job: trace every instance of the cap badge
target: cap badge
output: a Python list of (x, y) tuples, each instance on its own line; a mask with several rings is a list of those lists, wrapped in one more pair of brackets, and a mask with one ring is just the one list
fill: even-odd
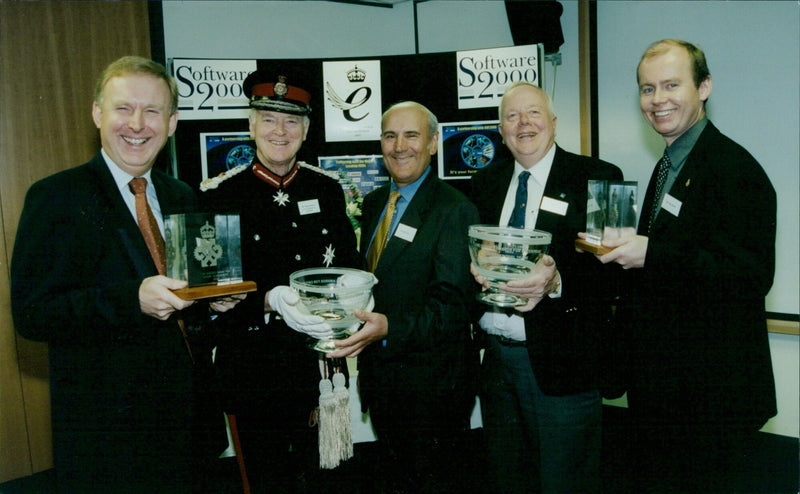
[(286, 77), (282, 75), (278, 77), (278, 82), (274, 86), (274, 92), (276, 96), (282, 97), (286, 95), (288, 91), (288, 87), (286, 84)]

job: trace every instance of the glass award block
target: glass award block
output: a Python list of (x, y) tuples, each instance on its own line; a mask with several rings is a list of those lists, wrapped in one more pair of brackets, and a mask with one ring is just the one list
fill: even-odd
[[(164, 216), (167, 277), (188, 281), (188, 289), (175, 291), (182, 297), (191, 299), (250, 291), (242, 288), (243, 278), (241, 251), (240, 218), (237, 214), (187, 213)], [(199, 287), (213, 287), (226, 285), (230, 289), (216, 290), (202, 290), (186, 291)]]
[(598, 254), (602, 254), (610, 250), (602, 246), (603, 239), (617, 238), (636, 234), (637, 219), (638, 182), (632, 181), (619, 181), (589, 180), (587, 186), (586, 238), (576, 240), (576, 245), (580, 248)]
[(626, 181), (628, 182), (609, 182), (608, 188), (609, 192), (609, 199), (606, 220), (603, 231), (603, 238), (616, 238), (634, 235), (636, 234), (637, 221), (637, 200), (638, 186), (637, 182)]

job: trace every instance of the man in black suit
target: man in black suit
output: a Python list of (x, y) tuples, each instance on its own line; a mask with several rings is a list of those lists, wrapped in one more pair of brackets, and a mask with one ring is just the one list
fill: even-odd
[[(478, 361), (470, 341), (470, 306), (478, 289), (470, 274), (467, 240), (468, 226), (478, 222), (478, 212), (464, 195), (438, 179), (429, 164), (437, 149), (438, 127), (436, 118), (426, 107), (414, 102), (402, 102), (391, 107), (383, 114), (381, 140), (384, 163), (393, 181), (367, 195), (363, 203), (361, 250), (378, 280), (373, 290), (375, 305), (374, 312), (357, 312), (365, 324), (359, 332), (347, 339), (336, 342), (336, 357), (359, 355), (359, 379), (362, 408), (368, 409), (383, 453), (381, 475), (386, 475), (389, 485), (377, 488), (392, 492), (456, 492), (462, 488), (463, 472), (458, 469), (469, 463), (459, 443), (469, 427), (469, 419), (475, 396), (472, 379)], [(376, 262), (371, 251), (384, 239), (375, 237), (391, 195), (399, 197), (392, 219), (385, 246)]]
[(520, 175), (527, 188), (524, 214), (518, 226), (547, 231), (553, 235), (548, 256), (544, 256), (530, 276), (506, 283), (503, 291), (528, 298), (527, 305), (515, 309), (487, 308), (479, 324), (488, 335), (482, 367), (481, 407), (491, 476), (499, 492), (594, 493), (599, 489), (601, 402), (599, 374), (600, 366), (601, 331), (609, 319), (610, 308), (604, 288), (607, 275), (598, 262), (575, 251), (574, 242), (578, 233), (586, 229), (587, 183), (590, 179), (621, 180), (622, 174), (615, 165), (567, 152), (555, 144), (556, 119), (548, 95), (537, 86), (524, 82), (511, 85), (503, 96), (499, 111), (501, 135), (515, 160), (491, 164), (471, 178), (471, 198), (479, 209), (483, 223), (507, 226), (512, 216)]
[[(643, 474), (634, 491), (743, 492), (759, 487), (738, 483), (745, 480), (747, 448), (766, 421), (776, 414), (776, 401), (767, 330), (764, 299), (772, 284), (775, 262), (776, 194), (764, 170), (746, 150), (719, 132), (706, 116), (705, 106), (713, 84), (703, 52), (693, 44), (678, 40), (662, 40), (651, 45), (644, 54), (637, 69), (641, 111), (646, 120), (665, 140), (667, 148), (652, 177), (644, 201), (637, 235), (605, 244), (616, 249), (600, 258), (603, 263), (614, 262), (629, 270), (632, 291), (623, 298), (617, 313), (626, 326), (629, 340), (628, 403), (633, 420), (632, 434), (639, 439), (635, 457), (644, 460), (633, 470)], [(665, 158), (663, 187), (657, 192), (658, 172)]]
[[(179, 327), (176, 314), (194, 305), (171, 292), (186, 286), (186, 282), (161, 276), (137, 224), (135, 198), (129, 183), (135, 177), (145, 177), (147, 200), (162, 231), (164, 214), (185, 212), (195, 208), (196, 197), (189, 186), (154, 168), (156, 157), (177, 125), (177, 85), (160, 64), (138, 57), (124, 57), (109, 65), (98, 80), (91, 115), (100, 132), (102, 150), (90, 162), (37, 181), (28, 191), (17, 234), (11, 267), (12, 307), (15, 325), (21, 336), (49, 343), (54, 459), (59, 491), (73, 493), (190, 492), (197, 473), (192, 471), (194, 437), (192, 430), (198, 416), (193, 397), (193, 374), (202, 372), (211, 359), (203, 344), (191, 334), (192, 326)], [(234, 300), (219, 300), (211, 307), (223, 311), (234, 305)], [(221, 413), (217, 427), (224, 432)]]

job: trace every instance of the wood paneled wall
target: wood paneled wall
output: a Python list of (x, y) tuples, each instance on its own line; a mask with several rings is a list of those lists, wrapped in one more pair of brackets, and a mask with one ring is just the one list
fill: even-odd
[(2, 229), (0, 240), (0, 482), (26, 476), (52, 467), (49, 391), (46, 344), (32, 342), (17, 336), (14, 330), (9, 301), (9, 265), (25, 192), (34, 181), (60, 170), (82, 164), (99, 150), (99, 136), (90, 116), (95, 79), (107, 64), (124, 54), (150, 56), (150, 37), (147, 2), (135, 1), (27, 1), (23, 2), (0, 0), (0, 225)]

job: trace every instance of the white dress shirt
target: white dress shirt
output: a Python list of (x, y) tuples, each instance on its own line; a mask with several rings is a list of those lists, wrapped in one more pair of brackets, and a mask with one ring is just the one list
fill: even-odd
[[(528, 196), (526, 206), (525, 229), (534, 229), (536, 224), (544, 190), (553, 162), (556, 147), (554, 144), (543, 158), (528, 170), (531, 174), (528, 178)], [(526, 341), (525, 322), (522, 316), (515, 314), (509, 315), (500, 308), (495, 307), (485, 313), (479, 322), (483, 330), (490, 334), (501, 336), (518, 341)], [(515, 169), (507, 191), (500, 219), (499, 225), (507, 225), (514, 207), (518, 180), (519, 175), (526, 169), (519, 163), (515, 161)]]

